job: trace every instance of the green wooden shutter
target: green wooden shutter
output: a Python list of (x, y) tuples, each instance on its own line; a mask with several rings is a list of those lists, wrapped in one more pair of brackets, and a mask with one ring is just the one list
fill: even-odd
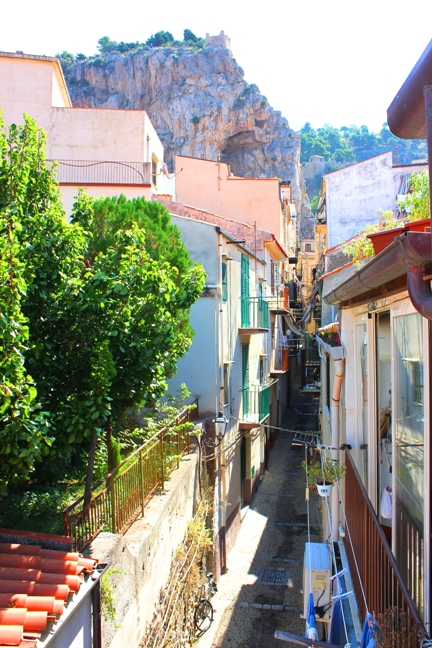
[(249, 257), (242, 254), (241, 259), (241, 324), (242, 328), (246, 328), (250, 327), (250, 313), (249, 309), (250, 301), (250, 293), (249, 270)]
[(249, 344), (243, 344), (242, 347), (242, 382), (243, 404), (243, 415), (249, 414), (249, 355)]
[(228, 294), (228, 287), (227, 268), (227, 264), (226, 262), (222, 262), (222, 299), (227, 302)]

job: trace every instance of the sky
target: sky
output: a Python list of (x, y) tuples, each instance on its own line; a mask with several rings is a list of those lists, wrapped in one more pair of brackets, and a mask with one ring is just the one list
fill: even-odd
[(221, 0), (211, 3), (195, 0), (162, 0), (152, 3), (141, 0), (74, 0), (68, 3), (49, 0), (20, 0), (19, 4), (5, 3), (1, 11), (0, 36), (0, 51), (15, 52), (53, 56), (65, 50), (72, 53), (96, 54), (98, 39), (107, 35), (113, 40), (129, 42), (145, 42), (149, 36), (161, 30), (170, 31), (177, 40), (182, 40), (184, 28), (190, 29), (196, 36), (217, 35), (222, 29), (231, 39), (232, 53), (244, 72), (247, 83), (256, 84), (274, 109), (280, 110), (296, 131), (309, 121), (314, 129), (326, 124), (337, 127), (363, 124), (377, 132), (386, 120), (386, 110), (432, 37), (432, 0), (411, 0), (407, 3), (396, 0), (276, 0), (268, 3), (255, 0)]

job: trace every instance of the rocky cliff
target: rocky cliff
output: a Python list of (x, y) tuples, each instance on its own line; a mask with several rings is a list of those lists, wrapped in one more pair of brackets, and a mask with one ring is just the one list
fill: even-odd
[(204, 48), (195, 48), (186, 46), (143, 49), (124, 54), (114, 53), (75, 63), (66, 74), (73, 105), (81, 107), (98, 108), (141, 109), (147, 112), (164, 145), (166, 162), (172, 169), (174, 154), (217, 160), (219, 155), (222, 161), (229, 162), (233, 174), (246, 177), (276, 177), (291, 181), (295, 201), (301, 214), (309, 215), (300, 166), (300, 138), (289, 126), (287, 119), (271, 107), (256, 85), (249, 85), (244, 78), (244, 73), (233, 57), (226, 38), (207, 37)]

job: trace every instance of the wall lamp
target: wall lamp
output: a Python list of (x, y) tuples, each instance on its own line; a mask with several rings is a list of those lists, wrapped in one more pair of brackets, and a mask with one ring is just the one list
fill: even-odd
[(224, 437), (227, 428), (228, 420), (225, 416), (221, 410), (218, 414), (213, 420), (215, 431), (215, 439), (205, 439), (204, 442), (207, 445), (213, 447), (218, 447), (222, 441)]

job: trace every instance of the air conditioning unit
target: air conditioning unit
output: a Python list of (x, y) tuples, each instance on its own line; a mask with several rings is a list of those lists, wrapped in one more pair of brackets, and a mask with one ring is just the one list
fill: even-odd
[(316, 614), (317, 620), (329, 621), (331, 609), (331, 591), (330, 587), (331, 567), (331, 557), (328, 545), (324, 543), (312, 543), (307, 542), (305, 546), (303, 584), (304, 618), (306, 618), (310, 592), (312, 591), (315, 606), (326, 609), (323, 618)]

